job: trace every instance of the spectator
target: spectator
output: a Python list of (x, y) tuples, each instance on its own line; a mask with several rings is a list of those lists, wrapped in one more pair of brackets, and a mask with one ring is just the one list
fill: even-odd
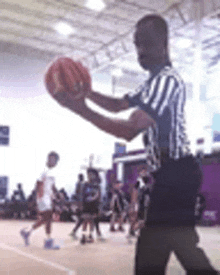
[(204, 209), (205, 211), (206, 205), (206, 200), (204, 196), (200, 193), (196, 196), (195, 212), (195, 217), (198, 224), (201, 220)]
[(65, 189), (63, 188), (61, 188), (59, 192), (64, 195), (63, 196), (63, 197), (65, 201), (69, 201), (69, 198)]
[(26, 216), (27, 208), (26, 201), (21, 182), (17, 184), (17, 189), (15, 189), (11, 198), (11, 208), (13, 213), (13, 217), (15, 218), (19, 218), (20, 219), (25, 217)]
[(22, 185), (23, 184), (19, 183), (17, 185), (17, 190), (14, 190), (13, 195), (13, 200), (18, 201), (25, 201), (25, 196)]
[(34, 189), (28, 197), (27, 200), (27, 209), (28, 209), (27, 213), (27, 217), (31, 219), (35, 219), (37, 214), (37, 210), (36, 197), (36, 190)]

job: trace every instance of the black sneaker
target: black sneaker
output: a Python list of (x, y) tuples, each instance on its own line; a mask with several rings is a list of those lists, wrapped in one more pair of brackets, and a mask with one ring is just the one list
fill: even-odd
[(88, 243), (93, 243), (94, 241), (94, 239), (92, 235), (89, 235), (89, 236), (86, 241)]
[(118, 231), (124, 232), (125, 231), (123, 227), (121, 226), (119, 226)]
[(86, 239), (85, 235), (83, 235), (80, 241), (81, 244), (85, 244), (86, 243)]
[(115, 228), (114, 227), (113, 225), (111, 228), (110, 226), (110, 232), (116, 232)]
[(136, 237), (135, 231), (134, 230), (130, 230), (129, 235), (132, 237)]
[(28, 246), (29, 244), (29, 239), (30, 233), (28, 232), (24, 229), (23, 228), (20, 232), (20, 233), (24, 240), (25, 244), (25, 246)]
[(52, 239), (47, 239), (46, 241), (45, 239), (44, 245), (44, 249), (57, 250), (61, 248), (57, 245), (54, 245), (54, 240)]

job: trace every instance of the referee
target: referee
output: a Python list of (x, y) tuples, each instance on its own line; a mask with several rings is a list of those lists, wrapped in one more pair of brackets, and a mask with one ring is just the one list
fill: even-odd
[[(57, 97), (56, 100), (62, 105), (89, 121), (104, 131), (118, 137), (130, 141), (142, 131), (147, 154), (147, 164), (150, 165), (155, 178), (153, 190), (151, 194), (151, 201), (145, 226), (141, 231), (137, 244), (135, 262), (135, 275), (142, 275), (151, 274), (160, 275), (164, 274), (170, 254), (174, 252), (182, 265), (186, 270), (188, 275), (203, 274), (218, 274), (212, 267), (202, 249), (197, 246), (199, 239), (195, 229), (194, 209), (196, 196), (201, 184), (201, 172), (197, 163), (190, 153), (185, 132), (184, 117), (185, 93), (185, 87), (184, 83), (170, 62), (168, 50), (168, 29), (166, 21), (158, 15), (147, 15), (138, 21), (135, 27), (134, 42), (136, 49), (139, 63), (143, 69), (150, 72), (150, 77), (138, 88), (133, 92), (128, 94), (123, 98), (109, 97), (94, 91), (89, 91), (87, 98), (109, 111), (118, 112), (132, 107), (136, 108), (127, 120), (110, 118), (94, 111), (87, 105), (84, 99), (76, 101), (72, 100), (70, 95), (66, 95), (65, 104), (62, 99)], [(83, 85), (80, 89), (83, 93)]]

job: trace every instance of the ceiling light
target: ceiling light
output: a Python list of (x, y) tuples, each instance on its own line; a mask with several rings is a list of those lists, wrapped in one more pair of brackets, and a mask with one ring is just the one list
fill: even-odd
[(87, 2), (85, 6), (90, 9), (96, 11), (102, 11), (106, 6), (106, 5), (103, 0), (87, 0)]
[(191, 40), (187, 38), (180, 38), (182, 39), (178, 39), (176, 43), (175, 42), (175, 41), (173, 42), (177, 45), (174, 45), (178, 48), (179, 48), (183, 49), (188, 48), (192, 46), (192, 40)]
[(55, 25), (55, 29), (61, 34), (67, 36), (75, 32), (75, 30), (68, 24), (64, 22), (60, 22)]
[(116, 68), (111, 71), (111, 75), (117, 77), (122, 77), (123, 76), (123, 72), (121, 68)]

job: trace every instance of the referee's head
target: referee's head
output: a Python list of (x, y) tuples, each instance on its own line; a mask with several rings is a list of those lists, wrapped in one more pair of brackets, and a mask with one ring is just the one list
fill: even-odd
[(147, 15), (141, 18), (137, 23), (135, 27), (134, 39), (134, 43), (136, 47), (138, 56), (138, 60), (140, 64), (144, 69), (149, 70), (154, 70), (155, 67), (166, 62), (169, 58), (168, 57), (168, 26), (165, 20), (159, 15), (154, 14), (152, 15)]

